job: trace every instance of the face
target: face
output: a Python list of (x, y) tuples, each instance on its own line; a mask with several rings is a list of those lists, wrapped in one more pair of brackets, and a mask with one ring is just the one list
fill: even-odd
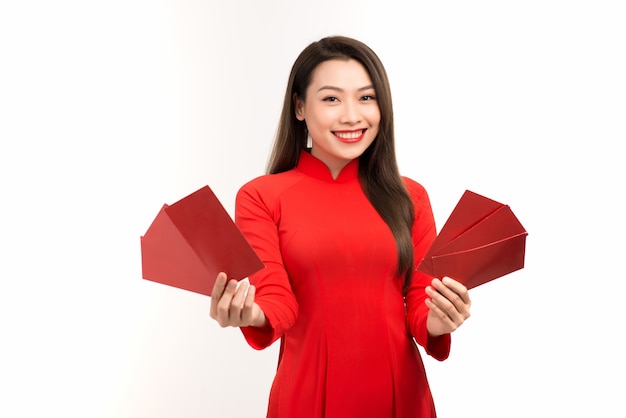
[(296, 118), (305, 122), (313, 143), (311, 154), (326, 163), (335, 179), (342, 168), (352, 160), (359, 157), (372, 143), (378, 134), (380, 119), (380, 112), (374, 87), (366, 70), (357, 60), (330, 60), (319, 64), (313, 73), (311, 82), (307, 89), (305, 102), (296, 97)]

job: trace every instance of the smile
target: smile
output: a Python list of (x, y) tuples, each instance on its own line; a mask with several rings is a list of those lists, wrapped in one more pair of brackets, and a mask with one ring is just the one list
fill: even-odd
[(345, 143), (354, 143), (360, 141), (364, 136), (367, 129), (361, 129), (354, 131), (333, 131), (333, 134), (341, 141)]

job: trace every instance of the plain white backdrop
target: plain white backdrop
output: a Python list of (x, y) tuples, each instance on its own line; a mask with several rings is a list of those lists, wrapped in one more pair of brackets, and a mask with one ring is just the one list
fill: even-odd
[(402, 173), (422, 183), (429, 191), (439, 228), (466, 188), (510, 205), (528, 231), (526, 268), (472, 291), (473, 315), (454, 335), (451, 357), (443, 363), (424, 360), (440, 417), (626, 417), (623, 402), (626, 346), (623, 339), (624, 246), (624, 142), (626, 138), (626, 14), (621, 1), (456, 1), (422, 2), (334, 0), (306, 1), (97, 1), (3, 2), (0, 6), (0, 250), (0, 415), (4, 417), (179, 418), (263, 418), (277, 357), (277, 345), (259, 353), (248, 347), (237, 329), (222, 329), (208, 318), (210, 298), (142, 280), (139, 241), (163, 203), (172, 203), (208, 183), (232, 214), (236, 189), (265, 170), (290, 67), (305, 45), (326, 35), (340, 34), (361, 38), (377, 52), (388, 69), (394, 100), (398, 152)]

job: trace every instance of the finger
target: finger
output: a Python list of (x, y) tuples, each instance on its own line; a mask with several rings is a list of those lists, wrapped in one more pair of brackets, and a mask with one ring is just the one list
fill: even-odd
[(431, 298), (432, 303), (436, 305), (438, 309), (446, 315), (452, 323), (459, 324), (463, 322), (465, 308), (463, 304), (459, 302), (462, 299), (451, 290), (446, 288), (438, 279), (433, 279), (433, 287), (428, 286), (426, 290), (427, 293)]
[(217, 305), (217, 319), (220, 325), (224, 327), (229, 325), (230, 317), (230, 309), (231, 303), (236, 291), (236, 280), (230, 280), (226, 285), (225, 289)]
[(453, 279), (448, 277), (444, 277), (441, 282), (450, 289), (454, 291), (454, 293), (450, 300), (454, 305), (457, 311), (461, 316), (458, 321), (459, 325), (468, 318), (470, 317), (470, 313), (471, 301), (468, 289), (461, 283)]
[(429, 309), (431, 313), (432, 314), (436, 316), (440, 320), (447, 324), (449, 324), (453, 322), (447, 313), (443, 310), (431, 299), (427, 299), (425, 302)]
[(244, 302), (249, 285), (247, 282), (239, 282), (236, 286), (236, 290), (234, 295), (230, 304), (229, 315), (229, 321), (230, 325), (236, 326), (240, 324)]
[(442, 279), (442, 283), (453, 290), (457, 294), (458, 294), (466, 305), (471, 303), (468, 290), (466, 286), (459, 282), (449, 277), (445, 277)]
[(256, 290), (256, 286), (250, 285), (247, 292), (243, 305), (242, 316), (242, 320), (243, 324), (247, 326), (251, 324), (253, 319), (253, 312)]
[(210, 313), (211, 318), (216, 319), (217, 317), (217, 309), (218, 303), (224, 291), (227, 281), (227, 277), (225, 273), (221, 272), (217, 275), (215, 283), (211, 292), (211, 296)]
[[(444, 278), (445, 283), (441, 280), (435, 278), (432, 282), (433, 287), (449, 302), (453, 309), (464, 316), (468, 309), (465, 299), (469, 299), (467, 289), (461, 284), (449, 278)], [(449, 282), (451, 286), (447, 286)], [(457, 291), (462, 293), (460, 295)]]

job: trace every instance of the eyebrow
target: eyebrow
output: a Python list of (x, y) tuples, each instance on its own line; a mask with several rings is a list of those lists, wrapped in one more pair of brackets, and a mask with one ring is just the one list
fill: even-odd
[[(317, 91), (318, 92), (319, 92), (323, 90), (329, 90), (341, 92), (345, 91), (341, 88), (333, 86), (328, 85), (320, 87)], [(369, 86), (365, 86), (358, 89), (356, 90), (358, 91), (375, 90), (374, 85), (367, 85)]]

